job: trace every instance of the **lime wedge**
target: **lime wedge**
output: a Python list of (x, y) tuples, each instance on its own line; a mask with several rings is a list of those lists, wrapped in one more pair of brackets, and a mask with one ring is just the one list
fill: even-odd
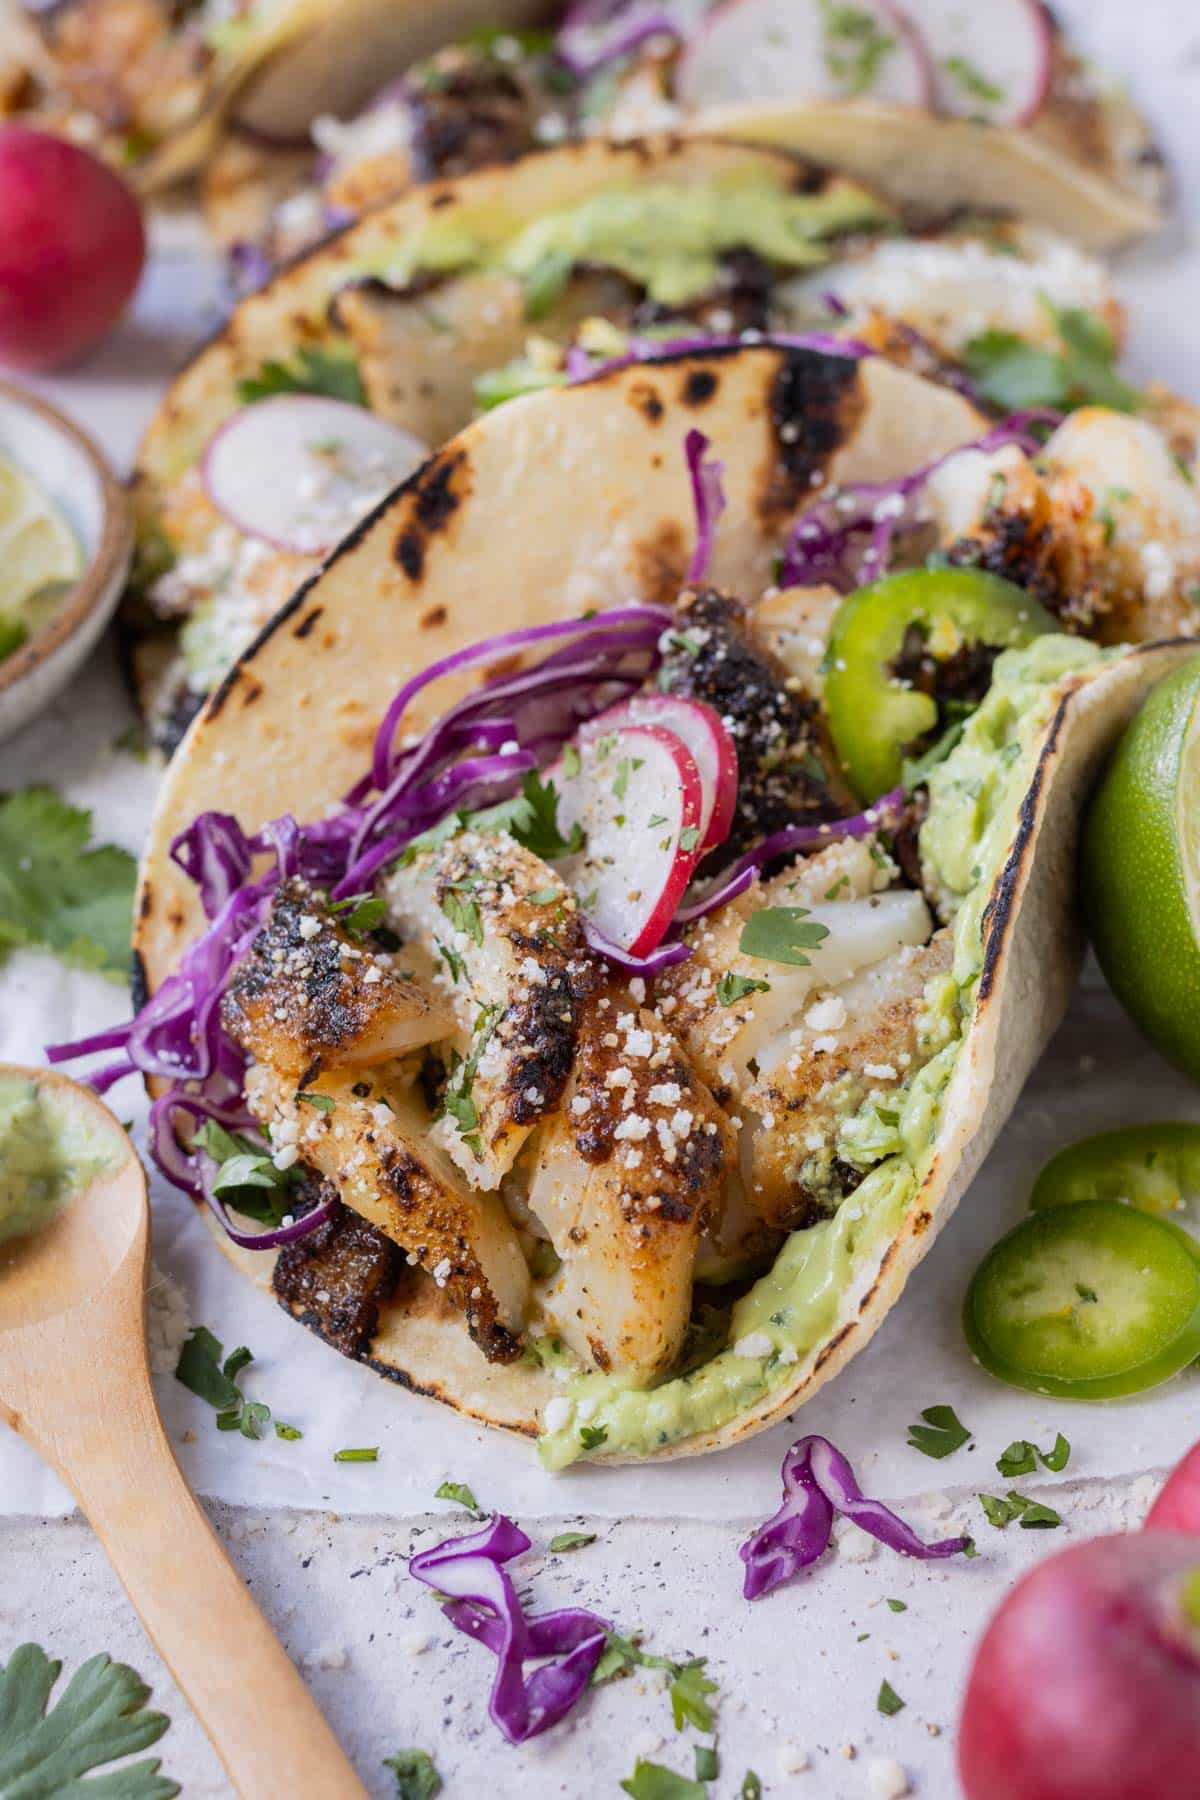
[(1092, 800), (1084, 825), (1081, 855), (1082, 899), (1089, 929), (1100, 963), (1116, 996), (1158, 1049), (1195, 1079), (1200, 1080), (1200, 658), (1196, 656), (1154, 688), (1125, 733)]
[(30, 633), (41, 627), (83, 570), (83, 554), (74, 533), (41, 485), (9, 458), (0, 457), (0, 617), (12, 625), (23, 624)]

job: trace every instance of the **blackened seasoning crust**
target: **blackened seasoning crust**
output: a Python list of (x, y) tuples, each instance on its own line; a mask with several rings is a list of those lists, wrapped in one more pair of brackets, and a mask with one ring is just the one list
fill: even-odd
[(733, 859), (750, 845), (790, 824), (819, 822), (838, 816), (840, 808), (830, 791), (819, 753), (818, 710), (814, 701), (789, 690), (782, 668), (749, 638), (746, 610), (739, 601), (714, 589), (684, 590), (677, 611), (677, 645), (668, 650), (659, 679), (667, 690), (709, 703), (721, 716), (735, 739), (739, 769), (737, 807), (729, 837), (715, 854), (722, 863)]
[(1079, 629), (1078, 610), (1056, 575), (1052, 562), (1053, 536), (1049, 524), (1037, 525), (1022, 511), (991, 510), (985, 518), (981, 536), (959, 538), (944, 553), (953, 566), (981, 569), (1018, 585), (1050, 611), (1063, 618), (1064, 630)]
[(802, 488), (812, 488), (815, 476), (823, 477), (827, 462), (848, 438), (861, 410), (857, 361), (850, 357), (796, 349), (788, 351), (771, 387), (770, 411), (778, 442), (780, 460), (789, 478)]
[(979, 641), (961, 644), (948, 658), (937, 658), (929, 651), (927, 636), (919, 626), (910, 624), (906, 629), (900, 652), (891, 665), (891, 673), (899, 683), (940, 701), (955, 700), (974, 705), (981, 701), (991, 685), (994, 664), (1000, 647)]
[(567, 128), (571, 125), (570, 95), (559, 90), (570, 85), (564, 69), (545, 56), (525, 53), (518, 62), (501, 60), (489, 45), (452, 45), (412, 73), (403, 86), (412, 124), (410, 151), (416, 181), (460, 177), (485, 166), (517, 157), (540, 146), (539, 121), (552, 110)]
[(637, 305), (632, 316), (633, 329), (643, 330), (671, 321), (686, 321), (705, 331), (723, 336), (752, 330), (766, 332), (770, 327), (775, 276), (771, 264), (755, 251), (740, 248), (722, 256), (717, 282), (711, 291), (685, 306), (666, 306), (648, 299)]
[[(349, 1358), (365, 1356), (377, 1328), (380, 1306), (394, 1294), (404, 1264), (401, 1251), (391, 1240), (339, 1201), (328, 1219), (302, 1239), (280, 1250), (271, 1280), (276, 1297), (287, 1310)], [(321, 1199), (333, 1192), (329, 1183), (320, 1183)]]

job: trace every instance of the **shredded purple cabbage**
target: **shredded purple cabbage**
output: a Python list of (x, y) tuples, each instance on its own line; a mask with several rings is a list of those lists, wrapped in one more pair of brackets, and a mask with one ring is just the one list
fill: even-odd
[(580, 80), (590, 77), (606, 66), (631, 54), (645, 42), (658, 35), (679, 42), (684, 34), (663, 0), (608, 0), (579, 0), (567, 12), (556, 36), (555, 49), (559, 60)]
[(745, 1566), (743, 1594), (749, 1601), (766, 1594), (817, 1560), (829, 1546), (835, 1515), (844, 1516), (897, 1552), (927, 1561), (963, 1553), (971, 1541), (964, 1536), (927, 1544), (887, 1506), (864, 1496), (847, 1458), (825, 1437), (812, 1435), (801, 1438), (787, 1453), (782, 1466), (783, 1502), (776, 1514), (757, 1529), (738, 1551)]
[(693, 427), (686, 433), (684, 448), (692, 489), (697, 525), (696, 542), (686, 575), (687, 582), (694, 583), (703, 580), (712, 556), (717, 522), (727, 506), (723, 486), (724, 463), (716, 459), (706, 462), (705, 455), (710, 446), (709, 437)]
[(260, 245), (248, 240), (239, 240), (230, 245), (227, 255), (228, 276), (234, 299), (239, 300), (263, 287), (274, 273), (273, 257)]
[(888, 481), (855, 483), (826, 494), (802, 512), (794, 525), (782, 559), (780, 586), (831, 585), (844, 594), (878, 579), (886, 572), (897, 533), (919, 522), (918, 497), (931, 475), (953, 456), (967, 450), (991, 452), (1012, 444), (1031, 456), (1042, 446), (1038, 430), (1058, 425), (1062, 415), (1049, 409), (1033, 408), (1010, 415), (979, 438), (943, 454), (911, 474)]
[[(530, 1548), (530, 1539), (513, 1521), (498, 1514), (481, 1530), (416, 1553), (409, 1561), (409, 1574), (449, 1598), (443, 1612), (453, 1627), (484, 1645), (496, 1657), (497, 1666), (489, 1702), (489, 1714), (509, 1743), (520, 1744), (554, 1726), (577, 1704), (587, 1689), (611, 1628), (607, 1621), (579, 1607), (538, 1615), (525, 1615), (505, 1565)], [(535, 1660), (540, 1665), (527, 1675), (524, 1665)]]

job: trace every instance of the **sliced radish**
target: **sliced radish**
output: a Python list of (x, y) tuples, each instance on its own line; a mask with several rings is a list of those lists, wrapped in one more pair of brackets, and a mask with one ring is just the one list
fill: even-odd
[(724, 0), (709, 15), (686, 48), (678, 74), (678, 98), (688, 108), (747, 101), (844, 99), (854, 97), (924, 107), (931, 101), (931, 80), (922, 43), (902, 13), (887, 0), (855, 0), (854, 7), (822, 6), (819, 0)]
[(214, 506), (245, 534), (297, 554), (324, 554), (427, 458), (428, 446), (409, 433), (348, 402), (315, 395), (285, 394), (247, 406), (219, 429), (209, 443), (202, 466), (204, 485)]
[(1053, 31), (1048, 16), (1037, 0), (987, 0), (987, 4), (965, 0), (913, 0), (910, 16), (926, 47), (933, 78), (933, 100), (938, 112), (1007, 125), (1028, 124), (1044, 102), (1051, 79), (1053, 58)]
[(577, 823), (586, 835), (585, 849), (558, 864), (561, 875), (576, 893), (583, 912), (612, 943), (636, 956), (647, 955), (663, 938), (700, 855), (703, 786), (696, 762), (679, 737), (658, 725), (630, 725), (622, 729), (582, 738), (551, 773), (559, 794), (558, 819), (564, 834)]
[(723, 842), (729, 835), (737, 799), (738, 767), (735, 742), (715, 709), (703, 702), (668, 694), (646, 693), (608, 709), (584, 726), (581, 737), (593, 737), (634, 724), (660, 725), (680, 739), (695, 761), (703, 789), (700, 854)]

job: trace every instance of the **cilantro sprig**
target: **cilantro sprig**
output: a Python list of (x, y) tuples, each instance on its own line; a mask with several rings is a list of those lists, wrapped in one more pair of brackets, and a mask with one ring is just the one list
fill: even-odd
[(162, 1737), (171, 1722), (164, 1714), (146, 1709), (151, 1690), (134, 1670), (101, 1652), (79, 1666), (52, 1706), (49, 1701), (63, 1665), (34, 1643), (19, 1646), (0, 1670), (0, 1795), (20, 1795), (22, 1800), (52, 1800), (65, 1795), (103, 1794), (107, 1800), (171, 1800), (181, 1792), (179, 1784), (160, 1774), (159, 1758), (125, 1764), (94, 1780), (82, 1780), (92, 1770), (148, 1748)]
[[(257, 1442), (262, 1436), (262, 1429), (271, 1419), (271, 1408), (263, 1402), (248, 1399), (241, 1391), (237, 1378), (254, 1359), (251, 1351), (242, 1345), (225, 1357), (222, 1344), (207, 1327), (195, 1326), (182, 1347), (175, 1373), (180, 1383), (215, 1409), (217, 1428), (222, 1431), (238, 1431), (246, 1438)], [(287, 1440), (303, 1436), (298, 1429), (276, 1421), (276, 1437)]]
[(989, 1523), (1001, 1530), (1015, 1519), (1023, 1529), (1051, 1529), (1062, 1525), (1061, 1515), (1053, 1509), (1041, 1503), (1033, 1501), (1014, 1490), (1009, 1490), (1008, 1494), (1002, 1497), (981, 1493), (977, 1496)]
[(242, 378), (236, 386), (241, 404), (247, 405), (284, 394), (314, 394), (365, 407), (367, 403), (366, 389), (357, 363), (352, 354), (346, 351), (331, 351), (313, 347), (302, 347), (290, 362), (266, 360), (255, 375)]
[(421, 1749), (400, 1749), (394, 1756), (384, 1759), (384, 1766), (392, 1770), (395, 1776), (397, 1800), (432, 1800), (442, 1790), (442, 1780), (430, 1755)]
[(1070, 1442), (1059, 1432), (1050, 1450), (1042, 1451), (1033, 1443), (1027, 1440), (1015, 1440), (1008, 1445), (996, 1462), (997, 1471), (1007, 1478), (1035, 1472), (1039, 1461), (1052, 1472), (1061, 1472), (1067, 1465), (1071, 1452)]
[(772, 907), (761, 909), (752, 914), (743, 928), (739, 941), (739, 948), (743, 953), (761, 960), (802, 967), (810, 966), (811, 959), (805, 952), (818, 946), (829, 934), (829, 928), (810, 917), (809, 910), (801, 907)]
[(909, 1446), (934, 1459), (945, 1458), (968, 1442), (973, 1434), (958, 1418), (953, 1408), (947, 1405), (937, 1405), (923, 1409), (920, 1416), (924, 1424), (910, 1424), (907, 1442)]
[(292, 1208), (292, 1193), (297, 1177), (296, 1169), (281, 1171), (275, 1167), (270, 1152), (240, 1134), (231, 1133), (214, 1121), (206, 1120), (195, 1134), (194, 1144), (220, 1165), (211, 1185), (212, 1191), (241, 1214), (271, 1227), (279, 1226)]
[(135, 859), (122, 848), (92, 844), (92, 813), (65, 802), (49, 787), (39, 785), (0, 798), (0, 957), (15, 947), (45, 948), (71, 964), (124, 978), (129, 965), (132, 907), (136, 873)]
[(462, 1507), (478, 1519), (488, 1516), (486, 1510), (480, 1506), (471, 1488), (465, 1484), (446, 1479), (442, 1481), (435, 1490), (435, 1497), (451, 1501)]
[(967, 371), (983, 398), (1004, 413), (1042, 406), (1064, 411), (1090, 403), (1132, 413), (1141, 405), (1141, 395), (1120, 376), (1117, 367), (1118, 346), (1110, 328), (1100, 316), (1080, 308), (1058, 308), (1043, 294), (1040, 299), (1057, 332), (1059, 349), (1041, 347), (1012, 332), (991, 328), (968, 341), (964, 357)]

